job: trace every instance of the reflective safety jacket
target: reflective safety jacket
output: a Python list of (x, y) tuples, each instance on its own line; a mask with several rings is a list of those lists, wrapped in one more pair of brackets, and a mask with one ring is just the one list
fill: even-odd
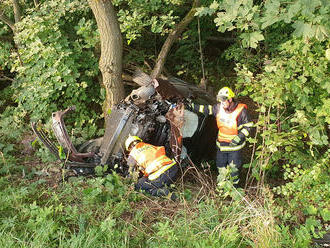
[(231, 141), (238, 133), (237, 117), (241, 114), (243, 108), (247, 108), (248, 107), (244, 104), (238, 104), (234, 111), (230, 113), (228, 113), (221, 107), (219, 112), (217, 113), (216, 117), (217, 125), (219, 130), (218, 135), (218, 139), (217, 137), (218, 142), (223, 142), (230, 143)]
[(129, 155), (131, 157), (135, 160), (138, 167), (141, 172), (146, 176), (148, 176), (149, 180), (154, 180), (156, 179), (167, 170), (177, 163), (166, 156), (165, 148), (162, 146), (154, 146), (150, 144), (142, 142), (139, 142), (131, 151)]
[[(244, 104), (239, 104), (234, 102), (232, 107), (231, 112), (226, 112), (220, 103), (213, 105), (204, 105), (192, 104), (193, 111), (202, 113), (206, 115), (214, 115), (216, 119), (218, 128), (218, 135), (216, 143), (218, 147), (221, 151), (237, 151), (243, 148), (246, 144), (245, 140), (247, 136), (249, 136), (250, 131), (253, 124), (249, 119), (247, 111), (247, 106)], [(232, 140), (235, 136), (239, 137), (241, 141), (236, 145), (229, 145)]]

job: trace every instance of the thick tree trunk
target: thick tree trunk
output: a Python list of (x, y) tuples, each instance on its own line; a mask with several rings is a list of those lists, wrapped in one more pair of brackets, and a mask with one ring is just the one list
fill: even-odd
[(184, 18), (175, 28), (169, 35), (166, 40), (162, 47), (162, 48), (159, 54), (155, 65), (150, 77), (154, 78), (159, 77), (163, 69), (166, 59), (167, 56), (173, 44), (181, 34), (187, 26), (193, 19), (196, 12), (196, 7), (198, 7), (200, 3), (199, 4), (199, 0), (194, 0), (194, 2), (192, 8)]
[(99, 67), (102, 74), (103, 85), (106, 91), (106, 99), (104, 105), (104, 113), (106, 114), (113, 104), (117, 103), (124, 98), (124, 89), (122, 81), (122, 53), (123, 47), (121, 34), (119, 24), (117, 19), (117, 15), (112, 4), (111, 0), (89, 0), (89, 4), (94, 14), (99, 29), (101, 44), (101, 55), (99, 63)]

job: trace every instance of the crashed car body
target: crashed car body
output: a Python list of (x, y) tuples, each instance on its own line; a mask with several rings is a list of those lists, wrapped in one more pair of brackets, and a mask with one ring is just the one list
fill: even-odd
[(180, 164), (191, 154), (197, 160), (210, 158), (214, 155), (215, 147), (216, 126), (214, 118), (196, 114), (184, 108), (184, 102), (193, 100), (203, 104), (212, 104), (214, 100), (206, 92), (195, 86), (189, 84), (176, 78), (167, 80), (159, 79), (148, 80), (149, 82), (141, 84), (141, 87), (134, 91), (124, 100), (114, 106), (109, 115), (105, 117), (106, 127), (104, 137), (88, 141), (76, 148), (71, 141), (64, 123), (64, 116), (76, 109), (71, 107), (63, 111), (57, 111), (52, 114), (52, 128), (60, 147), (65, 153), (65, 158), (61, 157), (58, 147), (36, 123), (32, 123), (32, 129), (41, 141), (58, 159), (63, 161), (67, 167), (79, 174), (88, 174), (93, 173), (96, 166), (101, 165), (124, 174), (127, 173), (124, 145), (125, 141), (129, 135), (136, 135), (146, 142), (158, 146), (165, 146), (167, 153)]

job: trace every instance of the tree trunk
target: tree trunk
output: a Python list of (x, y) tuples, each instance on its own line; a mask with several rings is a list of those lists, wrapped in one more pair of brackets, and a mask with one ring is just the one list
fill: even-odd
[(12, 0), (14, 12), (15, 23), (18, 23), (21, 19), (21, 13), (19, 4), (17, 0)]
[(187, 26), (193, 19), (196, 12), (196, 8), (198, 7), (200, 3), (199, 0), (194, 0), (194, 2), (192, 8), (184, 18), (175, 28), (169, 35), (164, 43), (160, 52), (153, 70), (150, 77), (154, 78), (159, 77), (163, 69), (166, 59), (167, 56), (173, 44), (181, 34), (183, 31)]
[(102, 84), (106, 91), (106, 98), (103, 111), (104, 111), (105, 115), (112, 106), (124, 98), (124, 89), (122, 81), (122, 55), (123, 49), (122, 38), (116, 12), (115, 11), (111, 0), (89, 0), (89, 4), (95, 17), (99, 29), (101, 44), (101, 55), (99, 63), (99, 67), (102, 74)]
[[(4, 14), (3, 10), (0, 10), (0, 21), (4, 22), (6, 24), (10, 27), (15, 37), (16, 33), (15, 23), (19, 22), (21, 19), (21, 14), (18, 2), (17, 0), (13, 0), (12, 3), (13, 3), (13, 7), (15, 19), (15, 22), (13, 22)], [(16, 48), (19, 61), (21, 66), (23, 65), (23, 62), (22, 62), (19, 50), (20, 45), (13, 38), (13, 43), (14, 43)]]

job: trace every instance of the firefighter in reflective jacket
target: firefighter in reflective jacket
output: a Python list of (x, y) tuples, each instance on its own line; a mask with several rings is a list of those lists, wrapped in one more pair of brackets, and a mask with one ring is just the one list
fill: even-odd
[[(142, 190), (154, 196), (166, 196), (170, 194), (170, 193), (167, 187), (174, 182), (178, 169), (176, 162), (167, 157), (165, 153), (165, 148), (162, 146), (154, 146), (150, 144), (143, 142), (139, 137), (135, 136), (129, 136), (126, 141), (125, 144), (126, 149), (129, 153), (128, 161), (127, 162), (129, 167), (132, 168), (134, 167), (139, 169), (144, 175), (142, 178), (140, 178), (135, 186), (135, 190)], [(171, 199), (177, 196), (171, 194)]]
[(232, 164), (235, 168), (231, 174), (236, 184), (238, 182), (239, 170), (242, 164), (241, 149), (245, 146), (246, 142), (245, 139), (249, 134), (253, 125), (253, 124), (249, 119), (247, 111), (247, 106), (244, 104), (238, 103), (234, 101), (234, 93), (229, 87), (224, 87), (217, 93), (217, 99), (218, 103), (214, 105), (200, 105), (192, 103), (191, 107), (194, 112), (199, 112), (208, 115), (214, 115), (216, 119), (218, 128), (218, 134), (216, 143), (217, 147), (216, 165), (218, 168), (225, 167)]

